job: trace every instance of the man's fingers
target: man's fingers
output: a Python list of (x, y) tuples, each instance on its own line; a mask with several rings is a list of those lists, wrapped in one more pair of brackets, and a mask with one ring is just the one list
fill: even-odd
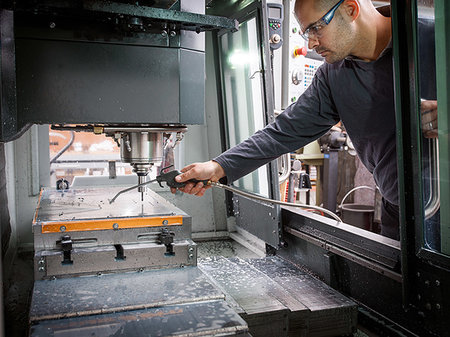
[(191, 164), (181, 169), (181, 172), (184, 173), (188, 171), (194, 167), (195, 165), (196, 164)]
[(193, 194), (192, 192), (192, 188), (193, 189), (195, 185), (192, 183), (186, 183), (186, 185), (181, 189), (184, 193)]
[(422, 123), (428, 123), (433, 121), (437, 121), (437, 113), (429, 112), (425, 112), (427, 113), (423, 113), (421, 117)]

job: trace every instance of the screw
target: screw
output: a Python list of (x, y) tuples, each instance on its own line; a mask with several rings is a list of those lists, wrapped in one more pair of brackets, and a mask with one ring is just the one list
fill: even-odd
[(193, 247), (190, 247), (188, 251), (191, 253), (195, 250), (194, 249)]
[(168, 225), (168, 220), (163, 220), (162, 224), (164, 225)]
[(142, 273), (144, 271), (144, 267), (143, 269), (142, 267), (138, 269), (138, 272)]
[(436, 304), (436, 309), (439, 310), (441, 309), (441, 307), (439, 303)]
[(49, 25), (50, 28), (52, 29), (56, 27), (56, 24), (53, 22), (52, 21)]
[(60, 229), (61, 232), (65, 232), (66, 231), (66, 227), (65, 226), (61, 226)]
[(43, 259), (42, 259), (38, 261), (39, 266), (40, 265), (44, 265), (45, 264), (45, 260)]
[(119, 228), (119, 224), (118, 223), (114, 223), (113, 225), (113, 229), (116, 230), (120, 229)]
[(440, 287), (438, 286), (440, 286), (440, 281), (438, 280), (435, 281), (436, 286)]
[(162, 30), (161, 33), (162, 37), (167, 37), (167, 31), (166, 30)]
[(37, 269), (41, 272), (44, 272), (45, 271), (45, 267), (42, 266)]
[(175, 37), (177, 35), (176, 31), (170, 31), (170, 37)]
[(193, 254), (189, 254), (188, 257), (189, 259), (193, 259), (194, 255)]
[(96, 276), (97, 275), (99, 277), (103, 276), (102, 275), (102, 272), (97, 272)]
[(55, 281), (57, 279), (56, 276), (52, 276), (51, 279), (53, 281)]

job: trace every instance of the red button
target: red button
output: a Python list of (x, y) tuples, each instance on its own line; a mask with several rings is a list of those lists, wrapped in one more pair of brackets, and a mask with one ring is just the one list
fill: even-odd
[(302, 47), (300, 48), (298, 47), (294, 49), (294, 57), (296, 57), (301, 55), (305, 56), (307, 53), (307, 49), (306, 47)]

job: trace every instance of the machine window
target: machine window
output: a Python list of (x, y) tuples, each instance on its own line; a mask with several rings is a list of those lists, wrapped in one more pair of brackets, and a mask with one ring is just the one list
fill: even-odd
[[(224, 97), (224, 105), (229, 148), (236, 145), (264, 127), (264, 110), (262, 92), (260, 45), (258, 35), (256, 18), (252, 18), (240, 24), (238, 32), (225, 34), (220, 37), (221, 61)], [(262, 167), (256, 171), (240, 179), (234, 183), (236, 187), (265, 196), (269, 196), (268, 176), (266, 167)]]
[(445, 185), (446, 169), (448, 172), (448, 157), (445, 151), (440, 151), (439, 146), (441, 138), (448, 138), (448, 130), (443, 122), (446, 118), (441, 115), (445, 114), (444, 109), (439, 110), (438, 94), (439, 86), (436, 69), (440, 63), (436, 61), (435, 46), (435, 36), (446, 33), (435, 29), (434, 0), (419, 0), (418, 5), (418, 11), (419, 87), (421, 119), (422, 149), (422, 170), (424, 217), (423, 235), (424, 239), (423, 246), (427, 249), (448, 254), (450, 253), (450, 229), (445, 225), (448, 221), (445, 211), (441, 212), (441, 193), (448, 194), (448, 181)]

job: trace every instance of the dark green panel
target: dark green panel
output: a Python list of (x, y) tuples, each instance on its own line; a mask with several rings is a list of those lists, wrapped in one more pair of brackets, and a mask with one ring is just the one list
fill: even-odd
[(437, 82), (438, 114), (439, 138), (439, 159), (440, 181), (440, 194), (441, 210), (441, 252), (450, 255), (450, 208), (447, 206), (450, 205), (450, 113), (450, 13), (450, 3), (445, 0), (435, 0), (436, 39)]

